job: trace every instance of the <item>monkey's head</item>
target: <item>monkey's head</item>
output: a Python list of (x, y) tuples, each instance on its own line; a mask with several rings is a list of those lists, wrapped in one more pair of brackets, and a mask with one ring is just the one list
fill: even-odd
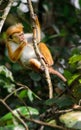
[(24, 39), (23, 25), (19, 23), (18, 24), (10, 26), (6, 31), (7, 38), (17, 43), (19, 43), (23, 41)]

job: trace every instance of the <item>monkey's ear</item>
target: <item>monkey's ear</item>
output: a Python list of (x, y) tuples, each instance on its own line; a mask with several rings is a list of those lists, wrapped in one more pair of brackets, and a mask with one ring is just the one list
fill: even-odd
[(6, 39), (10, 41), (11, 40), (13, 39), (12, 35), (8, 36), (6, 34)]

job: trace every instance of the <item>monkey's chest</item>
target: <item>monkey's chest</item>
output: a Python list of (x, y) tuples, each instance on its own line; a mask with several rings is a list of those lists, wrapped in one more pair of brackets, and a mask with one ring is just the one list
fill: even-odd
[(29, 65), (29, 60), (32, 59), (37, 59), (37, 57), (34, 50), (32, 46), (28, 46), (28, 45), (23, 49), (20, 59), (20, 63), (21, 61), (22, 65), (27, 66)]

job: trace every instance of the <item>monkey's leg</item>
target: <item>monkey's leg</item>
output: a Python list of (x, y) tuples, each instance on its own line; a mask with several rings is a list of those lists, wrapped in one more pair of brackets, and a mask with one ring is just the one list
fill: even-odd
[(29, 64), (31, 65), (32, 69), (35, 69), (33, 70), (39, 71), (43, 70), (40, 62), (36, 59), (30, 59)]

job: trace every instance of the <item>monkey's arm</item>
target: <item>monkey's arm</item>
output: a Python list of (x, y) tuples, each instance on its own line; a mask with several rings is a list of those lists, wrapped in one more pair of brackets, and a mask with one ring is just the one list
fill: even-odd
[(13, 50), (13, 46), (9, 44), (13, 44), (8, 42), (7, 43), (8, 53), (11, 60), (11, 61), (16, 62), (20, 57), (24, 47), (26, 46), (26, 43), (24, 42), (20, 44), (18, 48), (14, 51)]

